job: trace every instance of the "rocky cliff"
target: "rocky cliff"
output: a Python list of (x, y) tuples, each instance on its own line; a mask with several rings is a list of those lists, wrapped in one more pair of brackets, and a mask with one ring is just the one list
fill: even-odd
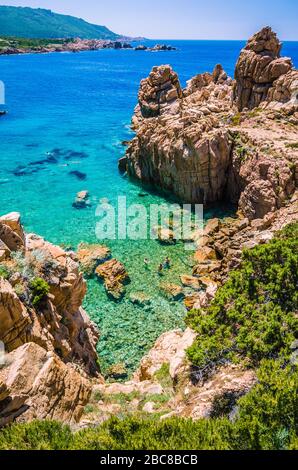
[(4, 345), (6, 353), (4, 364), (0, 366), (0, 425), (5, 424), (13, 419), (52, 418), (68, 421), (78, 421), (91, 392), (91, 386), (88, 377), (98, 376), (96, 345), (98, 338), (98, 331), (82, 308), (82, 303), (86, 290), (86, 285), (76, 263), (69, 254), (34, 234), (24, 234), (18, 213), (11, 213), (0, 218), (0, 340)]
[(235, 72), (235, 80), (230, 79), (219, 64), (213, 72), (201, 74), (191, 79), (183, 91), (176, 73), (168, 66), (154, 67), (148, 78), (140, 83), (139, 100), (132, 123), (137, 136), (128, 145), (126, 157), (126, 170), (130, 176), (151, 183), (176, 196), (181, 202), (202, 203), (208, 204), (224, 200), (238, 204), (242, 214), (250, 219), (262, 217), (267, 213), (281, 207), (292, 195), (297, 183), (298, 135), (298, 71), (294, 69), (290, 59), (280, 57), (281, 44), (270, 28), (265, 28), (250, 39), (240, 55)]

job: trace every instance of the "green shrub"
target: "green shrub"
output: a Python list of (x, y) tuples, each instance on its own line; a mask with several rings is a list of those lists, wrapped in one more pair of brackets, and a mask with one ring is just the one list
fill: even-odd
[(239, 408), (237, 418), (235, 422), (235, 433), (238, 443), (238, 448), (243, 449), (282, 450), (290, 447), (297, 443), (298, 427), (298, 370), (296, 366), (290, 364), (286, 365), (281, 361), (267, 360), (262, 362), (262, 366), (258, 372), (258, 376), (259, 382), (247, 395), (239, 400), (238, 404)]
[[(69, 427), (56, 423), (38, 421), (30, 423), (12, 425), (0, 431), (0, 450), (17, 449), (21, 450), (30, 449), (41, 449), (124, 450), (245, 450), (261, 450), (298, 449), (298, 373), (297, 366), (279, 361), (267, 360), (262, 362), (258, 375), (258, 382), (248, 394), (238, 400), (236, 412), (232, 421), (225, 418), (213, 418), (194, 421), (182, 418), (172, 418), (160, 421), (157, 414), (146, 418), (136, 416), (129, 416), (122, 419), (113, 417), (96, 428), (84, 429), (71, 435)], [(220, 405), (219, 414), (227, 404), (224, 400)]]
[(164, 363), (160, 368), (154, 375), (155, 379), (161, 384), (164, 389), (171, 388), (173, 387), (173, 381), (170, 374), (170, 367), (169, 363)]
[(7, 280), (9, 276), (10, 273), (8, 269), (5, 265), (0, 264), (0, 277), (1, 277)]
[(105, 450), (113, 449), (114, 450), (140, 450), (144, 449), (153, 450), (168, 450), (217, 449), (229, 449), (228, 439), (232, 428), (231, 423), (227, 420), (202, 420), (195, 423), (192, 420), (173, 418), (163, 421), (157, 421), (155, 417), (147, 420), (134, 417), (129, 417), (124, 420), (116, 418), (112, 418), (101, 426), (94, 429), (85, 429), (75, 434), (74, 439), (74, 449)]
[(34, 278), (30, 283), (30, 288), (32, 295), (32, 305), (35, 306), (39, 306), (41, 303), (45, 298), (49, 292), (50, 289), (48, 284), (44, 279), (40, 278)]
[(0, 431), (0, 450), (52, 450), (67, 449), (71, 444), (73, 438), (69, 427), (56, 422), (44, 421), (34, 421), (34, 422), (22, 424), (14, 424)]
[(231, 124), (236, 125), (234, 126), (239, 126), (241, 124), (242, 118), (242, 114), (240, 113), (238, 113), (234, 115), (231, 118)]
[(298, 335), (298, 319), (294, 312), (297, 310), (298, 298), (298, 224), (293, 224), (267, 244), (258, 246), (251, 250), (244, 251), (242, 267), (231, 273), (227, 282), (218, 291), (214, 300), (206, 311), (201, 310), (189, 312), (186, 323), (198, 332), (198, 339), (188, 351), (188, 355), (193, 364), (203, 369), (210, 364), (225, 360), (231, 360), (235, 362), (247, 358), (256, 366), (265, 358), (289, 357), (291, 344)]

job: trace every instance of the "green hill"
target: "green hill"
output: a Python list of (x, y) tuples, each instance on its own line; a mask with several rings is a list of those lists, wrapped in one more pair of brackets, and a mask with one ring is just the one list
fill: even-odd
[(120, 36), (106, 28), (108, 27), (91, 24), (82, 19), (71, 16), (58, 14), (54, 13), (50, 10), (42, 9), (34, 9), (27, 7), (20, 7), (0, 6), (0, 32), (1, 36), (10, 36), (30, 38), (70, 38), (79, 37), (83, 39), (108, 39), (115, 40)]

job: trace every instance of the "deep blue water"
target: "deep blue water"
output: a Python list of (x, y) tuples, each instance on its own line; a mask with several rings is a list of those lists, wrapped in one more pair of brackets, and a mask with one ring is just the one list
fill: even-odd
[[(178, 73), (183, 87), (189, 78), (204, 71), (212, 71), (216, 63), (221, 63), (229, 74), (233, 75), (235, 63), (244, 43), (235, 41), (166, 41), (177, 47), (178, 51), (157, 53), (107, 50), (74, 54), (65, 53), (61, 54), (6, 56), (0, 57), (0, 79), (5, 83), (7, 116), (0, 118), (0, 214), (15, 210), (21, 212), (26, 230), (41, 234), (52, 242), (74, 246), (81, 242), (95, 242), (95, 213), (96, 201), (106, 197), (113, 203), (119, 195), (126, 195), (129, 202), (141, 202), (146, 204), (163, 201), (162, 197), (151, 192), (147, 198), (139, 198), (140, 188), (118, 174), (116, 161), (125, 153), (121, 141), (131, 138), (129, 126), (136, 100), (140, 80), (148, 75), (153, 65), (171, 64)], [(99, 351), (104, 369), (113, 363), (124, 362), (130, 371), (134, 368), (143, 354), (152, 344), (161, 332), (176, 327), (183, 327), (184, 308), (182, 304), (169, 302), (163, 298), (158, 289), (159, 281), (155, 268), (168, 253), (175, 260), (173, 268), (163, 281), (179, 282), (179, 273), (187, 271), (188, 256), (181, 245), (168, 249), (153, 241), (139, 242), (110, 242), (114, 256), (125, 263), (132, 279), (127, 295), (120, 305), (108, 300), (102, 286), (95, 281), (89, 281), (89, 291), (85, 305), (88, 312), (99, 325), (102, 333), (99, 345)], [(76, 193), (83, 189), (89, 189), (94, 205), (89, 209), (78, 211), (71, 206)], [(128, 294), (144, 290), (152, 296), (152, 304), (145, 309), (132, 305)], [(283, 54), (293, 58), (294, 62), (298, 66), (298, 43), (285, 43)], [(57, 163), (44, 162), (47, 153), (59, 148)], [(143, 269), (143, 256), (149, 256), (154, 267), (149, 273)], [(82, 172), (80, 181), (72, 172)]]

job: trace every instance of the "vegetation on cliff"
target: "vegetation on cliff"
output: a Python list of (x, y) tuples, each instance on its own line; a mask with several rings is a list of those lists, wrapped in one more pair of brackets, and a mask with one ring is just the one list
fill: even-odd
[(297, 290), (298, 280), (298, 223), (289, 226), (268, 243), (243, 252), (243, 260), (241, 268), (232, 272), (227, 282), (218, 291), (211, 305), (205, 310), (191, 311), (188, 315), (187, 322), (198, 334), (198, 339), (188, 351), (189, 358), (193, 364), (201, 369), (225, 360), (240, 361), (244, 360), (252, 366), (258, 366), (261, 360), (281, 357), (287, 360), (291, 353), (291, 346), (298, 334), (297, 304), (298, 298)]
[(78, 37), (86, 39), (110, 39), (115, 41), (119, 36), (104, 26), (90, 24), (82, 19), (67, 15), (56, 14), (50, 10), (42, 9), (35, 9), (27, 7), (22, 7), (0, 6), (0, 28), (2, 36), (14, 36), (28, 38), (73, 38)]
[(33, 51), (43, 47), (51, 46), (53, 44), (57, 45), (57, 44), (61, 45), (71, 41), (66, 39), (33, 39), (10, 36), (8, 37), (0, 37), (0, 52), (9, 49), (31, 50)]
[(197, 367), (206, 367), (209, 361), (242, 361), (243, 365), (258, 367), (258, 381), (249, 393), (231, 404), (229, 397), (219, 397), (211, 418), (194, 421), (182, 418), (172, 418), (160, 420), (158, 414), (147, 417), (142, 412), (131, 416), (114, 417), (97, 427), (73, 433), (68, 426), (49, 421), (37, 421), (25, 424), (15, 424), (0, 431), (0, 449), (50, 449), (129, 450), (217, 449), (238, 450), (297, 449), (298, 435), (298, 397), (297, 340), (297, 304), (298, 224), (292, 224), (281, 232), (269, 243), (244, 252), (242, 267), (232, 272), (228, 281), (219, 291), (207, 311), (191, 311), (187, 322), (199, 332), (198, 340), (189, 350), (189, 357)]
[(0, 431), (0, 450), (10, 450), (14, 449), (25, 450), (31, 449), (36, 450), (84, 449), (89, 450), (140, 450), (144, 449), (153, 450), (212, 450), (248, 450), (297, 449), (298, 418), (297, 413), (297, 396), (298, 374), (297, 367), (290, 364), (285, 367), (281, 367), (281, 362), (265, 361), (259, 371), (259, 382), (247, 396), (240, 399), (235, 416), (230, 420), (226, 417), (221, 417), (196, 421), (180, 418), (173, 418), (162, 421), (158, 420), (158, 415), (147, 419), (136, 416), (122, 418), (112, 418), (96, 428), (85, 429), (73, 434), (68, 426), (48, 421), (39, 421), (23, 424), (15, 424)]

